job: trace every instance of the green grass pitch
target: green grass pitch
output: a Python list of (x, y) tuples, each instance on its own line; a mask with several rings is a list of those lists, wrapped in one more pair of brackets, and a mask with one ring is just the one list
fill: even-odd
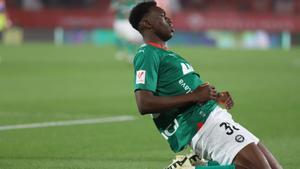
[[(0, 131), (0, 169), (7, 169), (151, 169), (161, 169), (167, 166), (175, 154), (171, 152), (167, 144), (156, 130), (149, 116), (140, 116), (137, 111), (133, 91), (133, 76), (132, 65), (125, 62), (116, 61), (113, 56), (115, 51), (112, 46), (99, 47), (93, 46), (68, 46), (58, 47), (47, 44), (27, 44), (17, 47), (0, 45), (0, 126), (8, 125), (95, 118), (122, 115), (130, 115), (135, 116), (137, 120), (124, 122), (28, 129)], [(299, 127), (300, 111), (300, 49), (294, 49), (290, 51), (274, 50), (259, 51), (255, 50), (221, 50), (206, 48), (177, 46), (172, 49), (188, 59), (192, 64), (195, 70), (199, 72), (202, 78), (215, 85), (218, 90), (229, 90), (235, 101), (235, 106), (231, 112), (236, 120), (258, 136), (277, 157), (285, 169), (294, 169), (299, 168), (300, 136)]]

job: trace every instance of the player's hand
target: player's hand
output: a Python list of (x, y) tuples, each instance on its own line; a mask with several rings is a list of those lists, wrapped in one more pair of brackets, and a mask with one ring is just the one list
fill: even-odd
[(222, 105), (224, 105), (227, 110), (228, 108), (228, 110), (232, 108), (234, 104), (233, 100), (228, 91), (222, 91), (224, 92), (219, 92), (217, 95), (217, 102)]
[(208, 84), (210, 83), (204, 83), (204, 84), (196, 88), (193, 92), (195, 98), (195, 102), (200, 103), (204, 103), (210, 100), (216, 100), (217, 98), (217, 92), (214, 86), (210, 85)]

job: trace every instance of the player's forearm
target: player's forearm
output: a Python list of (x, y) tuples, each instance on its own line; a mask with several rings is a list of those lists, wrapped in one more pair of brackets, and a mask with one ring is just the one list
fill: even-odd
[(217, 92), (214, 87), (206, 83), (206, 84), (199, 86), (191, 93), (181, 95), (177, 96), (156, 96), (150, 91), (143, 90), (139, 90), (135, 92), (136, 100), (140, 113), (142, 114), (163, 113), (171, 109), (185, 107), (194, 104), (201, 103), (201, 104), (206, 102), (209, 100), (216, 100), (217, 94)]
[(140, 112), (142, 115), (156, 113), (162, 113), (166, 111), (171, 109), (176, 108), (182, 107), (194, 104), (196, 103), (196, 101), (192, 95), (193, 94), (185, 94), (187, 95), (173, 96), (156, 96), (138, 97), (139, 96), (136, 97), (137, 101), (138, 108)]

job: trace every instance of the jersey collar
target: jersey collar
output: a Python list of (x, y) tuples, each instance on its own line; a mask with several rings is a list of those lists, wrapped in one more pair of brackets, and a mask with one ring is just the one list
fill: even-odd
[(154, 42), (148, 41), (146, 44), (156, 47), (161, 49), (168, 50), (170, 50), (164, 45), (162, 45)]

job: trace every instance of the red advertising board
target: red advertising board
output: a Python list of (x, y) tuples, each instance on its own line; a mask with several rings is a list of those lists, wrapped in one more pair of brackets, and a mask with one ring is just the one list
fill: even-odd
[[(270, 31), (283, 31), (300, 32), (300, 16), (266, 14), (241, 13), (235, 12), (208, 12), (204, 13), (196, 12), (181, 12), (173, 15), (173, 21), (176, 29), (184, 31), (197, 31), (213, 29), (244, 30), (253, 30), (262, 29)], [(57, 27), (72, 28), (83, 28), (87, 29), (100, 28), (111, 28), (113, 23), (114, 15), (112, 11), (82, 10), (73, 10), (51, 9), (34, 12), (25, 11), (14, 9), (10, 9), (9, 14), (11, 19), (14, 24), (27, 28), (53, 28)]]
[(198, 30), (218, 29), (239, 30), (255, 30), (259, 29), (271, 31), (285, 31), (300, 32), (300, 17), (295, 16), (264, 14), (237, 13), (232, 12), (196, 13), (189, 12), (191, 13), (175, 14), (174, 17), (175, 18), (174, 23), (178, 29), (183, 30), (193, 30), (197, 31)]
[(19, 10), (9, 10), (9, 16), (13, 23), (13, 24), (21, 26), (27, 28), (53, 28), (57, 27), (72, 28), (84, 28), (88, 29), (97, 28), (109, 28), (112, 26), (114, 15), (111, 11), (102, 11), (104, 12), (94, 10), (88, 11), (90, 10), (72, 10), (54, 9), (49, 10), (44, 10), (35, 12)]

